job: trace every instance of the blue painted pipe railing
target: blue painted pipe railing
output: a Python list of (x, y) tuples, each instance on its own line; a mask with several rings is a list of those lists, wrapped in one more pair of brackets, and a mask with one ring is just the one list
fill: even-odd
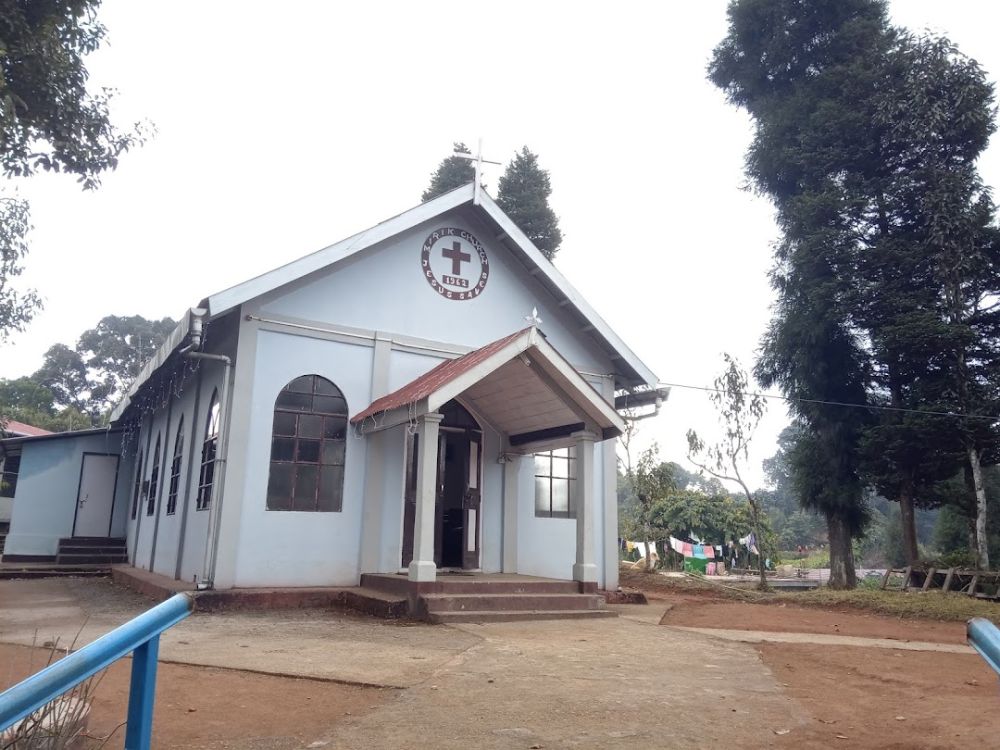
[(0, 694), (0, 732), (17, 722), (129, 653), (133, 655), (125, 743), (125, 750), (149, 750), (150, 747), (159, 639), (160, 634), (190, 614), (195, 600), (188, 594), (177, 594), (89, 644), (57, 661)]
[(1000, 674), (1000, 629), (989, 620), (976, 617), (967, 622), (967, 639), (970, 644), (986, 661), (993, 670)]

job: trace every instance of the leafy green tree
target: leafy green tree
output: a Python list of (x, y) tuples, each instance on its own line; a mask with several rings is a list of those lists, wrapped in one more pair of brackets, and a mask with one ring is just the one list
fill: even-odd
[(754, 433), (766, 410), (766, 400), (761, 396), (751, 392), (749, 376), (734, 358), (725, 353), (725, 370), (714, 380), (714, 389), (708, 393), (723, 429), (723, 438), (714, 445), (707, 444), (694, 430), (687, 431), (688, 459), (702, 470), (719, 480), (735, 482), (743, 493), (750, 511), (751, 526), (761, 552), (760, 577), (760, 590), (768, 590), (763, 561), (764, 555), (764, 528), (760, 505), (743, 477), (750, 444)]
[(90, 414), (94, 427), (98, 424), (99, 414), (91, 399), (91, 386), (85, 362), (77, 351), (63, 344), (55, 344), (45, 352), (42, 367), (31, 376), (32, 380), (48, 390), (52, 394), (54, 407), (58, 409), (73, 408), (80, 412)]
[(175, 322), (169, 318), (149, 320), (139, 316), (111, 316), (102, 319), (95, 328), (84, 331), (75, 349), (63, 344), (56, 344), (46, 352), (42, 366), (30, 379), (51, 392), (53, 406), (58, 414), (70, 408), (76, 411), (64, 414), (66, 419), (75, 423), (77, 419), (74, 414), (86, 414), (93, 426), (101, 425), (110, 407), (122, 398), (126, 389), (145, 363), (152, 357), (175, 326)]
[(29, 208), (27, 202), (16, 198), (0, 197), (0, 345), (14, 332), (22, 332), (41, 306), (41, 300), (34, 290), (19, 291), (14, 287), (15, 280), (23, 271), (23, 260), (29, 251), (26, 238), (30, 229)]
[[(625, 512), (620, 531), (628, 537), (648, 542), (662, 541), (665, 537), (662, 529), (655, 525), (656, 508), (664, 499), (676, 487), (670, 465), (660, 461), (658, 455), (658, 447), (655, 443), (641, 454), (634, 470), (630, 489), (634, 494), (634, 501), (629, 512)], [(646, 570), (653, 570), (653, 560), (651, 555), (646, 555)]]
[[(105, 37), (105, 28), (95, 18), (101, 0), (0, 0), (0, 169), (6, 177), (24, 177), (40, 171), (61, 172), (74, 175), (86, 190), (98, 186), (103, 173), (116, 167), (121, 154), (145, 140), (149, 127), (137, 124), (131, 131), (119, 131), (109, 120), (109, 104), (114, 93), (106, 88), (96, 93), (87, 89), (88, 74), (83, 58), (100, 47)], [(0, 196), (0, 344), (14, 332), (22, 332), (42, 304), (34, 290), (15, 291), (12, 280), (21, 273), (28, 250), (26, 238), (29, 229), (28, 204), (20, 199)]]
[(538, 165), (538, 157), (525, 146), (514, 157), (507, 167), (498, 184), (498, 204), (549, 261), (553, 260), (562, 243), (562, 234), (558, 224), (558, 218), (548, 202), (551, 191), (549, 173)]
[(87, 369), (92, 400), (100, 400), (102, 411), (116, 404), (124, 395), (126, 389), (138, 374), (142, 367), (154, 354), (176, 325), (173, 319), (148, 320), (141, 316), (120, 316), (110, 315), (101, 319), (95, 328), (87, 330), (80, 336), (76, 349)]
[(116, 167), (121, 154), (140, 143), (145, 135), (139, 125), (130, 131), (119, 131), (109, 120), (109, 105), (114, 92), (106, 88), (95, 93), (87, 88), (88, 74), (83, 58), (99, 48), (107, 32), (97, 19), (99, 0), (0, 0), (0, 17), (3, 21), (0, 61), (0, 164), (6, 176), (27, 176), (39, 170), (72, 173), (87, 188), (97, 187), (101, 174)]
[[(430, 185), (423, 193), (421, 200), (425, 202), (452, 190), (474, 181), (475, 177), (475, 170), (472, 160), (453, 155), (443, 160), (432, 175)], [(471, 155), (471, 150), (463, 143), (457, 142), (453, 144), (455, 152)]]

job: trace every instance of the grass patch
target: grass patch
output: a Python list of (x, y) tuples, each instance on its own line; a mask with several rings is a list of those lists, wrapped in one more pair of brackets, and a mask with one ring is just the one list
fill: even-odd
[(965, 621), (973, 617), (984, 617), (1000, 625), (1000, 603), (989, 602), (954, 593), (907, 591), (891, 591), (862, 587), (849, 591), (840, 591), (823, 587), (809, 591), (764, 593), (756, 591), (753, 584), (728, 583), (723, 579), (722, 584), (695, 577), (670, 577), (638, 571), (622, 570), (620, 575), (621, 585), (653, 593), (696, 595), (754, 603), (810, 607), (832, 610), (851, 610), (904, 619), (928, 619), (942, 621)]
[(942, 621), (965, 621), (973, 617), (983, 617), (1000, 624), (1000, 604), (972, 598), (962, 594), (937, 592), (895, 591), (861, 588), (850, 591), (839, 591), (823, 587), (811, 591), (791, 593), (787, 592), (773, 594), (768, 597), (782, 603), (831, 609), (851, 609), (907, 619), (930, 619)]

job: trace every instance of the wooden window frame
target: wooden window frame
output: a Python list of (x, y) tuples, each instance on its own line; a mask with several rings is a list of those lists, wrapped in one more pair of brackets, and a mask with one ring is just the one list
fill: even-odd
[(165, 512), (167, 516), (175, 514), (179, 489), (183, 451), (184, 434), (183, 436), (184, 419), (182, 415), (177, 428), (174, 449), (171, 464), (168, 495)]
[(138, 513), (143, 482), (142, 480), (143, 474), (144, 451), (140, 448), (138, 455), (134, 479), (133, 494), (131, 510), (131, 520), (136, 520)]
[(221, 412), (217, 390), (214, 390), (210, 400), (206, 420), (205, 436), (202, 448), (198, 490), (196, 504), (196, 511), (207, 510), (211, 504), (211, 498), (215, 476), (215, 466), (218, 449)]
[[(20, 468), (21, 456), (19, 453), (14, 455), (6, 455), (0, 458), (0, 498), (8, 498), (13, 499), (15, 496)], [(16, 464), (13, 470), (10, 469), (10, 464), (16, 460)]]
[(316, 373), (296, 377), (282, 388), (275, 400), (268, 479), (264, 510), (276, 512), (342, 512), (346, 466), (347, 434), (350, 427), (347, 403), (342, 391), (335, 383)]
[(159, 489), (160, 467), (161, 435), (158, 433), (153, 458), (153, 464), (150, 475), (146, 497), (146, 515), (150, 516), (154, 515), (157, 497)]
[[(555, 456), (556, 451), (552, 450), (534, 454), (534, 499), (535, 517), (542, 518), (556, 518), (571, 519), (575, 518), (577, 487), (577, 458), (575, 445), (564, 449), (555, 450), (566, 450), (566, 456)], [(554, 492), (553, 485), (557, 482), (565, 482), (567, 493), (567, 511), (556, 511), (552, 509)], [(553, 465), (553, 458), (567, 460), (567, 477), (554, 476)], [(546, 480), (547, 489), (544, 501), (539, 495), (540, 485), (538, 480)], [(547, 458), (549, 463), (547, 471), (540, 471), (539, 462)], [(547, 511), (539, 506), (547, 506)]]

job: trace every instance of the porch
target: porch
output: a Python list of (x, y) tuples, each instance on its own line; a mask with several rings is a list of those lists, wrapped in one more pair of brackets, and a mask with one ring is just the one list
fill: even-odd
[[(405, 511), (402, 521), (402, 566), (410, 583), (435, 583), (441, 566), (469, 571), (483, 570), (511, 574), (530, 572), (561, 579), (560, 570), (551, 566), (538, 569), (519, 567), (519, 505), (534, 503), (530, 466), (535, 453), (573, 449), (573, 502), (558, 517), (569, 519), (575, 530), (575, 549), (565, 549), (565, 580), (578, 585), (574, 593), (593, 593), (601, 579), (597, 563), (607, 535), (616, 533), (606, 517), (607, 491), (595, 485), (595, 464), (607, 451), (595, 449), (597, 444), (620, 435), (625, 423), (612, 404), (557, 352), (534, 325), (457, 358), (446, 361), (393, 392), (378, 399), (350, 419), (356, 431), (374, 441), (390, 430), (405, 428), (407, 436)], [(483, 527), (484, 464), (496, 478), (490, 499), (497, 519), (490, 528)], [(484, 531), (495, 555), (491, 566), (481, 566)], [(369, 567), (363, 559), (361, 573), (396, 571), (396, 566)], [(369, 460), (368, 472), (371, 479), (382, 471), (381, 459)], [(543, 548), (536, 535), (534, 545), (520, 549), (522, 563), (527, 549), (538, 555)], [(498, 437), (485, 452), (483, 429)], [(442, 554), (442, 542), (461, 547), (453, 554)], [(442, 513), (456, 514), (450, 526), (442, 524)], [(442, 540), (457, 529), (459, 537)], [(468, 418), (455, 419), (456, 411)]]

